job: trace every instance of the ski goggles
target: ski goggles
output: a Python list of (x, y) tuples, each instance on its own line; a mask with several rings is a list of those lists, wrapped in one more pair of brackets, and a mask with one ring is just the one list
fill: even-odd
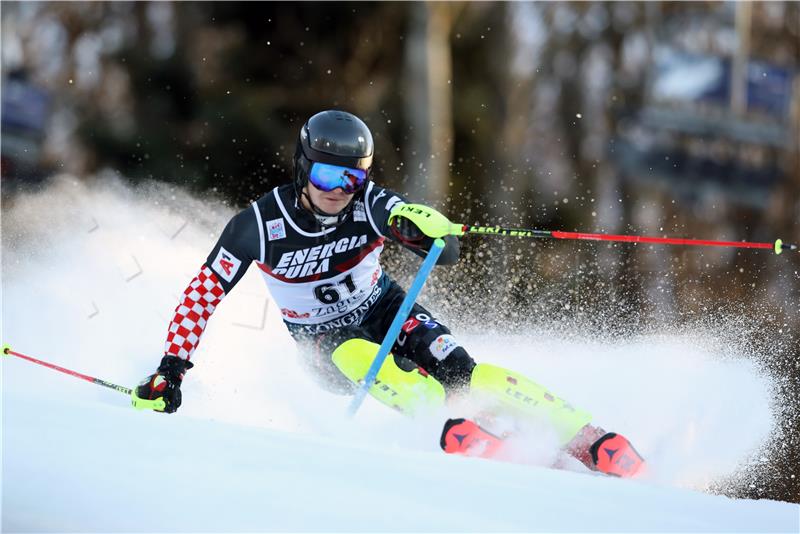
[(322, 191), (327, 192), (340, 188), (347, 194), (352, 194), (362, 189), (366, 183), (368, 174), (366, 170), (315, 162), (312, 164), (309, 176), (309, 180), (314, 186)]

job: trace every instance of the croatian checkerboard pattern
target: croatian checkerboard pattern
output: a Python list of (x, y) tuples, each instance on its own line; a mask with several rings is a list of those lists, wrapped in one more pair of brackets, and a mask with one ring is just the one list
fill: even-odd
[(224, 291), (217, 277), (205, 264), (186, 289), (180, 302), (175, 311), (175, 315), (169, 327), (166, 343), (165, 352), (184, 359), (189, 359), (196, 348), (209, 318), (224, 296)]

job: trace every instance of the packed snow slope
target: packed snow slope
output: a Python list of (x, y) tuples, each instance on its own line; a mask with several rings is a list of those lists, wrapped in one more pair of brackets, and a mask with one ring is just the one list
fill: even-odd
[[(344, 417), (349, 399), (321, 391), (298, 365), (294, 347), (254, 268), (213, 315), (184, 384), (184, 406), (174, 416), (133, 411), (124, 395), (13, 357), (2, 361), (2, 532), (151, 532), (354, 531), (501, 532), (530, 531), (575, 532), (800, 532), (800, 506), (781, 502), (736, 500), (703, 492), (709, 483), (747, 468), (779, 425), (770, 404), (770, 383), (747, 358), (721, 357), (702, 336), (635, 338), (621, 344), (527, 336), (505, 337), (460, 329), (457, 319), (448, 321), (475, 358), (517, 369), (594, 413), (598, 424), (629, 436), (650, 464), (643, 480), (619, 480), (593, 475), (571, 463), (566, 471), (547, 468), (557, 454), (546, 428), (530, 439), (526, 465), (447, 456), (438, 447), (439, 433), (446, 411), (410, 421), (368, 399), (354, 419)], [(42, 193), (18, 198), (3, 216), (3, 341), (19, 351), (129, 388), (154, 369), (160, 359), (168, 320), (182, 290), (198, 269), (232, 211), (216, 202), (202, 202), (181, 192), (158, 189), (135, 193), (109, 179), (88, 186), (64, 177)]]

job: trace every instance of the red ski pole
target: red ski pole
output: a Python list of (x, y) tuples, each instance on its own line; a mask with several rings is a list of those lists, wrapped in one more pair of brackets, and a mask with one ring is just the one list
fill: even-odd
[(31, 362), (75, 377), (99, 385), (113, 389), (127, 395), (131, 395), (132, 390), (123, 386), (118, 385), (68, 369), (13, 351), (9, 345), (3, 345), (2, 355), (11, 355)]
[(677, 238), (655, 237), (632, 235), (619, 235), (540, 230), (520, 228), (509, 228), (497, 226), (476, 226), (462, 225), (462, 233), (489, 235), (497, 235), (517, 237), (547, 238), (600, 241), (643, 243), (677, 245), (734, 247), (739, 248), (770, 249), (779, 254), (786, 250), (794, 251), (798, 249), (797, 245), (784, 243), (781, 239), (768, 243), (737, 241), (723, 241)]

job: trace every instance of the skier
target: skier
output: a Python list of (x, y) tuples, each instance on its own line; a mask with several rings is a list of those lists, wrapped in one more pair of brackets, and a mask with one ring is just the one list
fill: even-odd
[[(428, 207), (409, 203), (400, 195), (370, 181), (374, 150), (371, 132), (359, 118), (346, 112), (330, 110), (315, 114), (301, 128), (294, 156), (293, 182), (273, 189), (231, 219), (200, 270), (184, 292), (168, 328), (165, 353), (157, 370), (133, 390), (133, 404), (172, 414), (182, 404), (180, 386), (206, 324), (221, 300), (234, 288), (252, 262), (260, 271), (291, 335), (300, 344), (305, 363), (324, 388), (341, 393), (351, 393), (365, 375), (406, 293), (383, 271), (379, 259), (386, 237), (424, 257), (434, 240), (424, 233), (426, 216), (444, 217)], [(643, 462), (625, 438), (590, 425), (591, 414), (574, 408), (521, 374), (484, 363), (476, 363), (443, 324), (423, 307), (415, 303), (369, 393), (382, 402), (409, 415), (463, 395), (481, 395), (508, 412), (546, 419), (553, 425), (565, 449), (591, 469), (619, 476), (632, 476)], [(456, 419), (446, 422), (441, 443), (446, 452), (491, 456), (501, 441), (470, 420)], [(437, 264), (454, 264), (459, 256), (459, 239), (449, 235)]]

